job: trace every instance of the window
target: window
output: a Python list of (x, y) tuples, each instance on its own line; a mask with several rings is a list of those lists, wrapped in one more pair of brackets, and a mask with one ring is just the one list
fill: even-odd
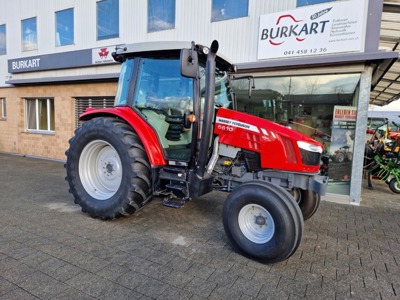
[(6, 53), (6, 25), (0, 25), (0, 55), (5, 55)]
[(36, 50), (37, 48), (37, 22), (36, 17), (32, 17), (34, 18), (26, 19), (21, 21), (22, 29), (21, 27), (22, 33), (21, 31), (22, 43), (22, 51)]
[(212, 22), (220, 21), (224, 20), (237, 18), (244, 17), (248, 16), (248, 0), (212, 0)]
[(322, 3), (329, 2), (337, 1), (335, 0), (297, 0), (297, 7), (305, 6), (310, 5)]
[(79, 116), (83, 113), (84, 113), (87, 108), (109, 108), (114, 106), (114, 97), (93, 97), (91, 98), (84, 97), (80, 98), (76, 98), (75, 101), (75, 129), (81, 126), (82, 122), (79, 121)]
[(26, 122), (26, 126), (28, 131), (55, 131), (54, 118), (54, 99), (48, 98), (43, 98), (41, 99), (26, 99), (25, 102)]
[(119, 0), (105, 0), (97, 2), (97, 39), (101, 40), (119, 37)]
[(175, 0), (148, 0), (148, 32), (152, 32), (171, 29), (175, 29)]
[(74, 11), (71, 7), (71, 9), (68, 9), (56, 12), (56, 46), (60, 46), (71, 45), (74, 43)]
[(5, 120), (6, 118), (6, 100), (4, 98), (0, 98), (0, 120)]
[(348, 74), (326, 74), (297, 76), (263, 77), (255, 78), (255, 87), (249, 99), (248, 92), (248, 80), (238, 80), (232, 82), (236, 96), (238, 110), (288, 126), (311, 137), (324, 145), (323, 161), (325, 165), (321, 169), (321, 173), (329, 176), (328, 193), (350, 195), (350, 182), (353, 153), (353, 147), (355, 140), (355, 118), (359, 95), (360, 73), (350, 73)]

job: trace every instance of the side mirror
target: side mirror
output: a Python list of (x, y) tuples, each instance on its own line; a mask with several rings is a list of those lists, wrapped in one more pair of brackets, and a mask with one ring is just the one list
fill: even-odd
[(249, 76), (249, 84), (248, 93), (248, 97), (251, 98), (252, 92), (255, 89), (254, 78), (255, 77)]
[(194, 42), (191, 49), (182, 49), (180, 55), (180, 67), (181, 75), (185, 77), (191, 78), (195, 78), (197, 77), (198, 67), (198, 54), (196, 50), (194, 48)]

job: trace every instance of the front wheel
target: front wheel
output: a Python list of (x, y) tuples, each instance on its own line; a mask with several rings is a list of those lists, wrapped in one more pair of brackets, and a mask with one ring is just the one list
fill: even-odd
[(345, 155), (341, 152), (340, 152), (336, 154), (335, 159), (336, 162), (340, 163), (344, 162), (345, 158)]
[(151, 195), (151, 170), (147, 155), (137, 134), (125, 122), (113, 118), (105, 117), (90, 120), (84, 123), (82, 127), (77, 129), (74, 137), (69, 140), (70, 146), (66, 153), (67, 157), (66, 168), (68, 182), (76, 203), (80, 205), (83, 211), (96, 218), (107, 219), (112, 219), (131, 214), (144, 205)]
[(302, 236), (304, 223), (299, 206), (294, 202), (293, 198), (287, 191), (280, 187), (268, 182), (258, 181), (254, 181), (242, 184), (233, 190), (228, 197), (225, 202), (223, 210), (223, 223), (226, 234), (233, 247), (244, 254), (267, 263), (272, 263), (284, 260), (291, 256), (299, 246)]
[(392, 192), (399, 194), (400, 194), (400, 185), (396, 179), (397, 178), (392, 178), (389, 183), (389, 186)]

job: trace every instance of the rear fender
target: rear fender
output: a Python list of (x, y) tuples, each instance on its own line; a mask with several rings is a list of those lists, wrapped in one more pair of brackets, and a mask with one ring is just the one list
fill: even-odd
[(136, 133), (137, 133), (141, 140), (148, 156), (151, 165), (155, 167), (165, 166), (166, 162), (164, 158), (162, 147), (161, 147), (157, 136), (152, 127), (141, 118), (132, 108), (128, 107), (114, 107), (116, 108), (96, 109), (88, 109), (80, 116), (80, 120), (85, 121), (89, 120), (96, 117), (102, 117), (107, 116), (114, 117), (122, 119), (131, 126)]

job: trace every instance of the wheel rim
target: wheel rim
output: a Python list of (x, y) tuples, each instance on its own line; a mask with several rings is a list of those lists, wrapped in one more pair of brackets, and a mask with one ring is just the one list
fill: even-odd
[(251, 241), (258, 244), (263, 244), (271, 240), (274, 235), (275, 231), (275, 224), (273, 219), (270, 213), (263, 207), (259, 205), (255, 204), (248, 204), (241, 209), (238, 216), (238, 220), (240, 229), (244, 236)]
[(302, 199), (302, 196), (300, 191), (301, 190), (297, 188), (293, 188), (291, 191), (291, 194), (295, 200), (297, 204), (301, 204), (300, 203)]
[(397, 180), (395, 178), (391, 180), (394, 180), (393, 188), (397, 191), (400, 191), (400, 186)]
[(114, 195), (120, 186), (122, 179), (122, 166), (120, 158), (116, 150), (107, 142), (100, 140), (95, 140), (86, 145), (81, 154), (79, 161), (79, 173), (82, 184), (87, 193), (94, 198), (100, 200), (104, 200), (108, 199)]

